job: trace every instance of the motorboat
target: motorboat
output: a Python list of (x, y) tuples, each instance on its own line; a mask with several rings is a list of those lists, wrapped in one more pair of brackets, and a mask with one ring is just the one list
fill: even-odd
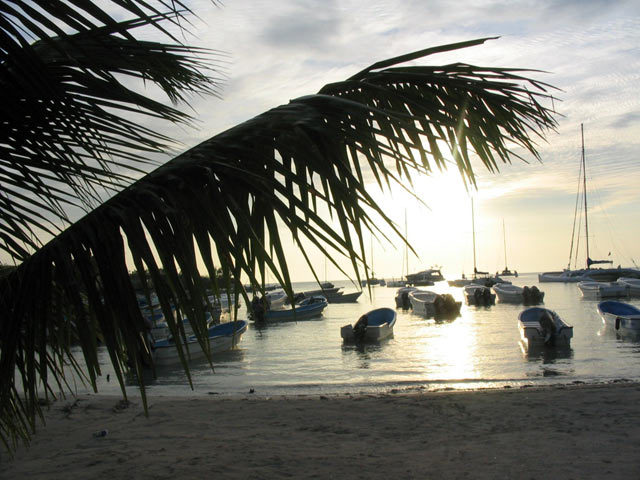
[(623, 285), (627, 287), (629, 296), (634, 297), (640, 297), (640, 279), (638, 278), (625, 277), (621, 277), (617, 279), (617, 283)]
[(414, 290), (408, 295), (414, 313), (427, 317), (454, 317), (460, 314), (461, 302), (456, 302), (452, 295), (448, 294), (438, 294), (432, 291), (420, 290)]
[(505, 283), (498, 283), (492, 287), (497, 296), (498, 300), (503, 303), (522, 303), (532, 305), (542, 303), (544, 298), (544, 292), (541, 291), (535, 286), (530, 287), (526, 286), (522, 287)]
[(620, 297), (625, 297), (629, 295), (629, 286), (615, 282), (582, 281), (577, 284), (581, 292), (583, 297), (587, 299), (613, 298)]
[(329, 296), (327, 299), (329, 303), (355, 303), (361, 295), (363, 291), (356, 291), (349, 293), (344, 293), (341, 295)]
[(393, 336), (393, 331), (397, 317), (396, 311), (386, 307), (372, 310), (361, 316), (354, 325), (349, 324), (341, 327), (341, 336), (344, 342), (364, 342), (369, 341), (376, 342), (384, 340)]
[(621, 278), (640, 278), (640, 270), (633, 268), (615, 267), (613, 268), (596, 268), (574, 269), (567, 269), (560, 271), (555, 271), (545, 272), (538, 274), (538, 278), (539, 282), (550, 282), (577, 283), (583, 281), (591, 281), (614, 282)]
[[(191, 335), (186, 340), (186, 344), (181, 338), (177, 342), (172, 338), (167, 338), (153, 342), (151, 347), (153, 359), (155, 365), (168, 365), (180, 362), (180, 357), (177, 343), (181, 345), (185, 356), (187, 360), (192, 360), (206, 357), (207, 353), (202, 348), (195, 335)], [(235, 348), (240, 341), (243, 334), (246, 332), (248, 325), (245, 320), (238, 320), (236, 321), (223, 323), (210, 327), (207, 332), (208, 337), (209, 351), (212, 354), (223, 352)]]
[(252, 319), (257, 322), (264, 321), (268, 322), (287, 321), (295, 321), (306, 320), (320, 316), (321, 316), (328, 303), (325, 298), (316, 296), (304, 300), (309, 300), (309, 302), (304, 304), (296, 304), (290, 308), (271, 310), (268, 309), (262, 313), (262, 318), (254, 312)]
[(448, 285), (454, 287), (464, 287), (473, 283), (473, 279), (471, 278), (467, 278), (463, 272), (461, 278), (452, 280), (447, 280)]
[(405, 287), (407, 284), (407, 282), (403, 280), (399, 280), (391, 279), (386, 282), (386, 286), (392, 288), (396, 288)]
[(495, 304), (496, 294), (492, 292), (490, 288), (482, 285), (472, 283), (463, 287), (463, 294), (468, 305), (487, 306)]
[(602, 319), (605, 326), (612, 329), (621, 334), (630, 335), (636, 337), (640, 336), (640, 309), (630, 304), (618, 301), (609, 300), (598, 303), (597, 309)]
[(436, 282), (444, 280), (444, 278), (441, 272), (440, 268), (433, 268), (428, 269), (415, 273), (406, 275), (406, 279), (408, 284), (414, 286), (432, 286)]
[(395, 297), (396, 308), (408, 309), (411, 308), (411, 303), (409, 299), (409, 293), (413, 291), (418, 290), (416, 287), (409, 286), (405, 286), (398, 289)]
[[(171, 337), (171, 332), (166, 318), (161, 314), (156, 314), (156, 319), (153, 323), (150, 331), (152, 338), (157, 340), (169, 338)], [(191, 324), (188, 318), (184, 317), (182, 319), (182, 325), (186, 336), (190, 336), (194, 334)], [(205, 312), (205, 319), (206, 325), (210, 326), (214, 323), (218, 322), (220, 317), (218, 315), (217, 319), (214, 319), (210, 312)]]
[(561, 271), (551, 271), (545, 272), (538, 274), (538, 281), (542, 283), (547, 282), (572, 283), (576, 283), (585, 280), (585, 275), (586, 269), (574, 270), (565, 269)]
[(539, 347), (569, 347), (571, 339), (573, 336), (573, 327), (564, 322), (555, 311), (542, 307), (530, 307), (519, 313), (518, 321), (522, 344), (528, 349)]
[(285, 305), (288, 299), (287, 293), (283, 290), (276, 290), (268, 292), (264, 295), (264, 299), (267, 305), (267, 310), (275, 310), (285, 308)]
[(439, 295), (437, 293), (430, 291), (417, 289), (410, 292), (408, 295), (409, 300), (414, 313), (425, 316), (434, 316), (436, 312), (435, 302)]

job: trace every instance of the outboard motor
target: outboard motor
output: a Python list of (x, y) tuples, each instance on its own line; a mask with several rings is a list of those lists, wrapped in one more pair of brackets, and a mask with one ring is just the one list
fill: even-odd
[(444, 304), (445, 312), (448, 313), (454, 313), (456, 309), (456, 304), (455, 300), (451, 294), (445, 294), (444, 297)]
[(493, 302), (490, 301), (492, 300), (491, 295), (491, 291), (487, 288), (486, 288), (482, 290), (482, 294), (484, 302), (484, 305), (488, 306), (489, 305)]
[(368, 323), (368, 319), (367, 315), (362, 315), (355, 324), (353, 328), (354, 340), (357, 342), (361, 342), (364, 340)]
[(403, 292), (401, 296), (402, 306), (403, 309), (407, 309), (411, 308), (411, 304), (409, 298), (409, 292), (405, 291), (406, 292)]
[(483, 290), (477, 289), (474, 292), (474, 296), (475, 304), (478, 305), (486, 305), (486, 302), (483, 293), (487, 290)]
[(535, 286), (531, 286), (531, 297), (532, 302), (536, 303), (536, 304), (541, 302), (541, 293), (539, 289)]
[(523, 289), (523, 300), (525, 304), (529, 304), (531, 301), (531, 291), (529, 287), (528, 286), (524, 286)]
[(545, 310), (541, 315), (539, 322), (541, 327), (545, 345), (552, 346), (555, 342), (555, 335), (557, 328), (554, 320), (550, 313)]

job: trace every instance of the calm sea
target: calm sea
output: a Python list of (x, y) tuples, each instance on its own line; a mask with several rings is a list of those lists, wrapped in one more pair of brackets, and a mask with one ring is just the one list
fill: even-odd
[[(463, 303), (460, 316), (450, 321), (439, 322), (416, 315), (409, 311), (399, 310), (393, 338), (380, 344), (360, 347), (342, 345), (339, 327), (353, 322), (370, 309), (383, 306), (395, 307), (396, 288), (373, 286), (371, 298), (366, 291), (355, 304), (330, 304), (322, 316), (313, 320), (279, 323), (258, 329), (251, 322), (238, 350), (215, 356), (215, 371), (211, 371), (206, 362), (191, 363), (194, 392), (190, 388), (186, 376), (179, 366), (158, 370), (158, 379), (149, 381), (147, 388), (152, 394), (171, 395), (195, 394), (244, 395), (252, 391), (259, 395), (333, 394), (416, 390), (461, 389), (584, 382), (605, 382), (621, 379), (640, 380), (640, 342), (618, 337), (615, 332), (604, 329), (596, 309), (597, 301), (583, 299), (576, 284), (548, 283), (538, 284), (537, 274), (524, 274), (516, 278), (508, 277), (516, 285), (537, 285), (545, 294), (544, 306), (553, 309), (568, 323), (575, 327), (570, 351), (558, 353), (550, 352), (528, 355), (520, 347), (517, 317), (524, 306), (498, 303), (490, 307), (465, 306), (461, 290), (440, 282), (433, 287), (422, 287), (442, 293), (448, 292)], [(105, 350), (101, 356), (104, 369), (98, 393), (119, 394), (118, 388)], [(312, 283), (293, 284), (296, 292), (316, 288)], [(333, 282), (347, 292), (356, 290), (349, 282)], [(127, 391), (135, 395), (137, 391), (133, 381)], [(625, 300), (640, 307), (640, 299)], [(246, 318), (246, 310), (242, 307), (239, 318)], [(109, 372), (111, 381), (105, 381)]]

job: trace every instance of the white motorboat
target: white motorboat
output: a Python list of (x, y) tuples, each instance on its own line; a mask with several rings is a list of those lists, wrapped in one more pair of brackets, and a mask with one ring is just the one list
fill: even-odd
[(436, 312), (435, 302), (439, 295), (435, 292), (424, 290), (419, 290), (417, 289), (410, 292), (408, 296), (414, 313), (425, 316), (435, 316)]
[(625, 277), (621, 277), (617, 279), (617, 283), (623, 285), (627, 287), (629, 296), (634, 297), (640, 297), (640, 279), (638, 278)]
[(597, 309), (606, 327), (611, 329), (623, 335), (629, 335), (635, 337), (640, 337), (640, 309), (627, 303), (616, 301), (608, 300), (599, 303)]
[(427, 317), (444, 318), (454, 318), (460, 314), (461, 302), (456, 302), (452, 295), (448, 294), (438, 294), (434, 292), (422, 290), (415, 290), (409, 293), (409, 298), (414, 313)]
[(286, 303), (288, 299), (287, 295), (284, 290), (275, 290), (277, 291), (272, 291), (265, 294), (264, 299), (266, 302), (268, 310), (273, 310), (284, 309)]
[(465, 286), (463, 292), (466, 301), (468, 305), (485, 306), (493, 305), (495, 302), (496, 294), (491, 292), (491, 288), (481, 285), (472, 283)]
[(518, 321), (522, 344), (528, 349), (539, 347), (569, 347), (571, 339), (573, 335), (573, 327), (565, 323), (555, 311), (541, 307), (529, 307), (521, 312), (518, 317)]
[[(232, 322), (228, 322), (216, 325), (208, 329), (208, 335), (209, 349), (211, 354), (219, 353), (234, 348), (240, 341), (242, 336), (247, 329), (247, 322), (242, 320)], [(155, 365), (168, 365), (180, 362), (180, 358), (175, 339), (164, 339), (156, 341), (152, 344), (152, 353)], [(206, 357), (206, 352), (203, 350), (195, 335), (187, 338), (186, 344), (180, 338), (179, 342), (182, 347), (185, 357), (189, 360)]]
[(578, 283), (578, 287), (581, 292), (583, 297), (587, 299), (613, 298), (620, 297), (624, 297), (628, 296), (629, 292), (628, 286), (614, 282), (583, 281)]
[(407, 283), (414, 286), (432, 286), (436, 282), (444, 280), (444, 278), (441, 272), (440, 268), (433, 268), (428, 269), (415, 273), (406, 275)]
[(503, 303), (521, 303), (533, 305), (543, 302), (544, 296), (544, 292), (541, 291), (535, 286), (530, 287), (526, 286), (522, 287), (510, 284), (502, 283), (498, 283), (493, 286), (493, 290), (496, 294), (499, 301)]
[[(161, 314), (156, 315), (150, 331), (153, 339), (158, 340), (169, 338), (171, 337), (171, 332), (165, 316)], [(188, 318), (184, 317), (182, 320), (182, 325), (186, 336), (190, 336), (194, 334), (191, 324)], [(205, 312), (205, 321), (208, 326), (210, 326), (220, 320), (219, 315), (216, 320), (212, 316), (210, 312)]]
[(361, 316), (357, 322), (353, 325), (346, 325), (341, 328), (341, 336), (345, 342), (364, 342), (368, 341), (377, 342), (384, 340), (393, 336), (393, 331), (397, 317), (395, 310), (384, 307), (372, 310)]
[(411, 303), (409, 299), (409, 293), (418, 289), (415, 287), (409, 286), (405, 286), (407, 287), (402, 287), (397, 290), (395, 298), (396, 308), (408, 309), (411, 308)]

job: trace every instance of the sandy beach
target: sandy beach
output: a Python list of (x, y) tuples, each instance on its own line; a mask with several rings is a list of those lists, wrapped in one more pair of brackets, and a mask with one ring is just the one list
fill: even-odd
[[(249, 393), (243, 398), (224, 398), (213, 395), (192, 397), (150, 397), (149, 417), (145, 417), (139, 397), (124, 403), (120, 397), (87, 395), (54, 402), (46, 413), (46, 426), (40, 426), (29, 448), (20, 448), (13, 459), (2, 453), (1, 479), (51, 479), (82, 478), (94, 479), (255, 478), (343, 478), (604, 479), (640, 478), (640, 384), (623, 381), (611, 384), (579, 385), (460, 392), (454, 391), (368, 395), (285, 397), (264, 397)], [(108, 430), (104, 437), (93, 436), (100, 430)]]

